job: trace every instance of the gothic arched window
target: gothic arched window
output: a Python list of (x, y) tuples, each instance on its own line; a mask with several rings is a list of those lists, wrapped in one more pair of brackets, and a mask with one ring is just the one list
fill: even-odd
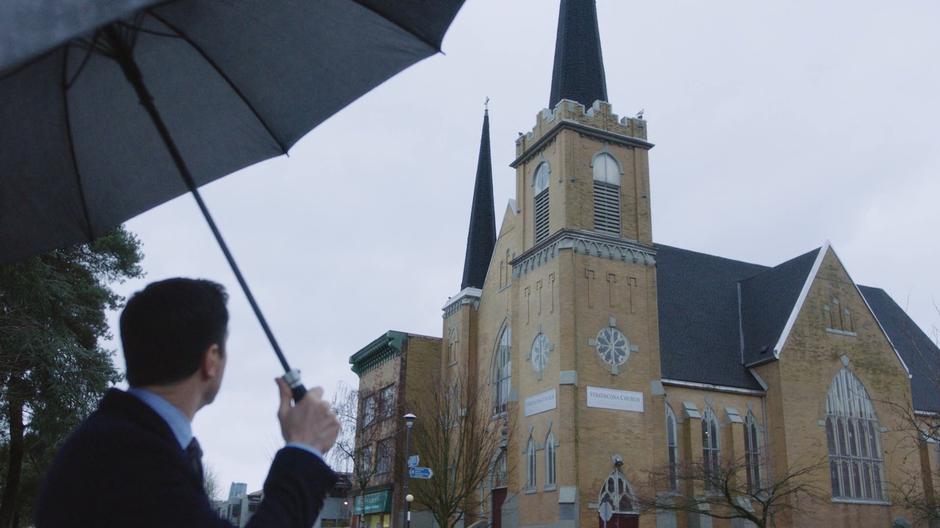
[(720, 441), (717, 417), (711, 407), (707, 407), (702, 420), (703, 469), (708, 489), (712, 490), (718, 487), (717, 481), (720, 477)]
[(848, 368), (843, 368), (835, 377), (828, 392), (826, 406), (827, 411), (826, 430), (833, 498), (885, 501), (883, 486), (883, 461), (880, 439), (880, 426), (868, 393), (859, 379)]
[(753, 413), (749, 411), (745, 420), (745, 457), (747, 476), (748, 489), (750, 493), (755, 493), (761, 488), (760, 455), (760, 447), (758, 425)]
[(668, 483), (670, 491), (676, 491), (678, 488), (678, 464), (677, 421), (674, 412), (668, 404), (666, 406), (666, 422), (667, 442), (668, 464)]
[(556, 483), (556, 462), (555, 458), (556, 450), (554, 434), (550, 431), (546, 437), (545, 446), (546, 471), (545, 480), (545, 487), (547, 488), (554, 487)]
[(619, 469), (615, 469), (608, 477), (603, 484), (599, 496), (598, 505), (605, 503), (610, 504), (613, 509), (614, 513), (638, 513), (636, 508), (633, 494), (629, 484), (623, 474)]
[(603, 152), (594, 156), (593, 163), (594, 226), (597, 231), (620, 236), (621, 220), (621, 206), (620, 193), (622, 172), (619, 164), (610, 154)]
[(511, 328), (507, 323), (503, 328), (498, 338), (494, 353), (492, 381), (493, 387), (493, 410), (494, 414), (505, 412), (509, 400), (511, 385)]
[(534, 220), (535, 242), (538, 243), (545, 239), (549, 234), (549, 197), (550, 167), (547, 162), (542, 162), (537, 168), (533, 179), (534, 213)]
[(536, 455), (537, 452), (535, 443), (530, 433), (526, 448), (526, 490), (536, 490), (536, 485), (537, 466)]

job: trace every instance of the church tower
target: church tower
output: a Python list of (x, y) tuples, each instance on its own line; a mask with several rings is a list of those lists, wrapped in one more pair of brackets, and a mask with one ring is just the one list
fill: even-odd
[[(655, 264), (656, 252), (652, 243), (646, 122), (641, 117), (617, 117), (608, 101), (595, 0), (561, 0), (549, 107), (538, 113), (533, 130), (517, 138), (515, 158), (516, 196), (508, 205), (494, 245), (494, 218), (487, 114), (484, 122), (461, 291), (444, 305), (444, 379), (466, 379), (488, 395), (493, 418), (511, 427), (505, 451), (498, 456), (482, 508), (495, 526), (594, 527), (601, 503), (611, 505), (613, 526), (624, 528), (642, 525), (630, 490), (643, 471), (661, 462), (664, 409), (660, 370)], [(654, 520), (642, 518), (643, 527)]]

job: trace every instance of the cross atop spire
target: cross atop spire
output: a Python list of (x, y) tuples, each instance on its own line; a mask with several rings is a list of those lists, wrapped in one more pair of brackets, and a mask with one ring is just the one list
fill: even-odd
[(486, 98), (478, 162), (467, 242), (464, 268), (461, 289), (470, 287), (482, 289), (495, 244), (496, 236), (489, 126), (488, 107), (489, 97)]
[(606, 82), (598, 26), (595, 0), (561, 0), (556, 41), (553, 77), (549, 105), (552, 109), (562, 99), (574, 100), (589, 108), (597, 100), (607, 101)]

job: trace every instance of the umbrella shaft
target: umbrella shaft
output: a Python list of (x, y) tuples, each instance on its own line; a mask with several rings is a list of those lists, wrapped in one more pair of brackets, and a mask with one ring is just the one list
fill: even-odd
[[(291, 368), (283, 354), (279, 345), (249, 287), (199, 192), (196, 184), (182, 156), (174, 142), (163, 120), (153, 102), (153, 98), (143, 81), (142, 75), (133, 57), (133, 52), (112, 24), (104, 30), (112, 44), (115, 56), (125, 76), (134, 88), (141, 104), (149, 115), (171, 156), (183, 180), (196, 201), (235, 276), (285, 372), (290, 372)], [(295, 399), (297, 395), (295, 386)]]

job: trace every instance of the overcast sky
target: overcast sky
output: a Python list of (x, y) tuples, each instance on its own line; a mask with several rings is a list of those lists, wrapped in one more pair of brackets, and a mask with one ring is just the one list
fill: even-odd
[[(937, 230), (940, 220), (940, 152), (937, 127), (939, 120), (940, 3), (929, 1), (652, 2), (597, 0), (610, 103), (621, 116), (644, 109), (649, 129), (654, 238), (657, 242), (772, 266), (830, 241), (851, 275), (860, 284), (883, 287), (931, 335), (940, 323)], [(537, 112), (548, 103), (558, 0), (468, 0), (444, 41), (444, 51), (391, 79), (310, 133), (285, 157), (250, 167), (204, 188), (205, 196), (291, 362), (303, 371), (307, 386), (322, 385), (331, 393), (339, 382), (357, 383), (347, 357), (389, 329), (440, 336), (442, 303), (459, 290), (484, 98), (490, 96), (496, 210), (499, 218), (514, 191), (514, 138), (532, 128)], [(208, 277), (226, 284), (232, 294), (228, 368), (220, 398), (196, 417), (194, 428), (225, 495), (232, 480), (259, 490), (274, 452), (282, 443), (275, 417), (277, 362), (191, 198), (184, 196), (127, 223), (144, 242), (146, 279), (118, 287), (126, 295), (148, 282), (174, 276)]]

